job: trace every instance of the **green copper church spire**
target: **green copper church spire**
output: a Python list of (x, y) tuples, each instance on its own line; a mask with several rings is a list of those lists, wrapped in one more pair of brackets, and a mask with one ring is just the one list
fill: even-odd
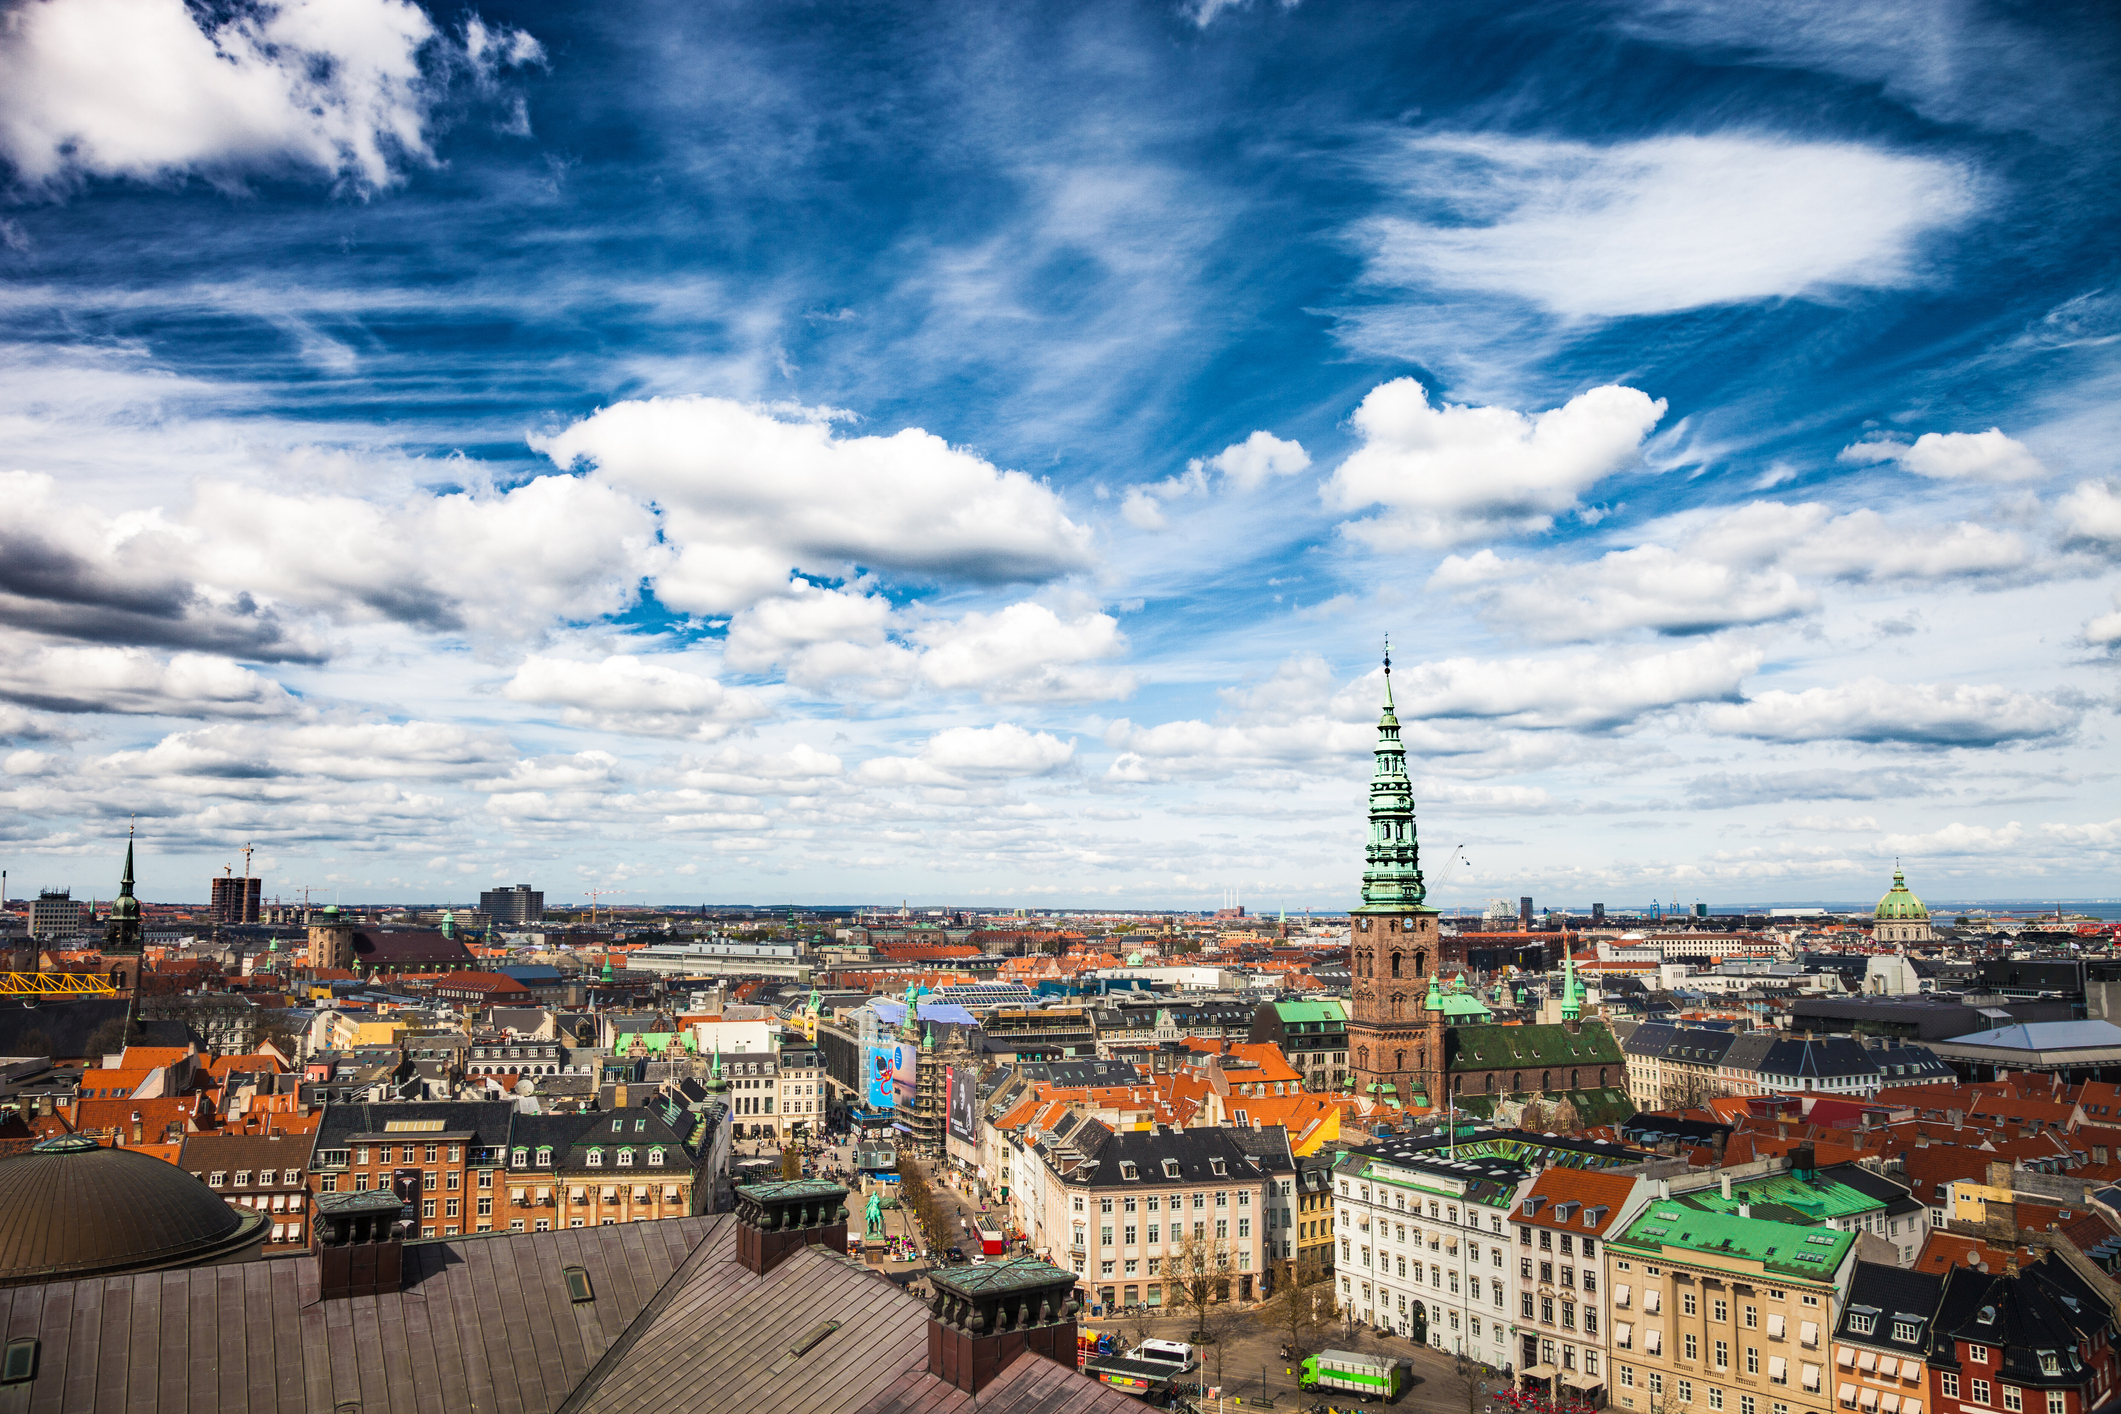
[(1425, 884), (1419, 866), (1419, 853), (1410, 783), (1391, 688), (1388, 638), (1384, 654), (1385, 700), (1379, 723), (1369, 807), (1370, 825), (1362, 887), (1362, 912), (1400, 912), (1425, 903)]

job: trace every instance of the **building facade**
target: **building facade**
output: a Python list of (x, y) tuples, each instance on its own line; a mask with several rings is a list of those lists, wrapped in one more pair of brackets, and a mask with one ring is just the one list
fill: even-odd
[(541, 891), (531, 889), (527, 884), (481, 891), (479, 911), (499, 926), (512, 926), (539, 921), (543, 917), (544, 899)]
[(1518, 1296), (1516, 1348), (1513, 1353), (1521, 1387), (1535, 1388), (1554, 1396), (1598, 1402), (1610, 1379), (1605, 1356), (1610, 1329), (1603, 1285), (1603, 1245), (1609, 1233), (1621, 1230), (1632, 1216), (1643, 1181), (1632, 1176), (1559, 1167), (1543, 1170), (1522, 1194), (1512, 1220), (1517, 1243), (1515, 1255)]
[(1853, 1262), (1854, 1234), (1705, 1211), (1653, 1195), (1605, 1250), (1605, 1282), (1610, 1295), (1612, 1397), (1621, 1407), (1660, 1414), (1828, 1414), (1834, 1405), (1823, 1379), (1838, 1300)]

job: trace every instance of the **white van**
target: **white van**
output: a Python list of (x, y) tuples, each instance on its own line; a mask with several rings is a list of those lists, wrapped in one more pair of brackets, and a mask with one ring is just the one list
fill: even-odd
[(1143, 1340), (1138, 1348), (1131, 1353), (1130, 1358), (1168, 1364), (1180, 1369), (1191, 1366), (1194, 1360), (1193, 1347), (1187, 1343), (1153, 1339)]

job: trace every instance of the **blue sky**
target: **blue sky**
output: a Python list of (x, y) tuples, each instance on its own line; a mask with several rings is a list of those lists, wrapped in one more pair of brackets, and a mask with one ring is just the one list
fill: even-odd
[(1348, 3), (427, 8), (392, 0), (185, 8), (175, 0), (28, 0), (0, 31), (0, 492), (0, 838), (15, 886), (108, 891), (115, 837), (139, 815), (148, 896), (193, 898), (248, 839), (271, 891), (446, 900), (517, 880), (634, 900), (900, 899), (1018, 905), (1345, 907), (1356, 889), (1381, 640), (1390, 633), (1435, 902), (1839, 899), (1881, 892), (1896, 856), (1938, 898), (2111, 894), (2114, 655), (2120, 641), (2114, 25), (2100, 7), (1904, 4), (1403, 6)]

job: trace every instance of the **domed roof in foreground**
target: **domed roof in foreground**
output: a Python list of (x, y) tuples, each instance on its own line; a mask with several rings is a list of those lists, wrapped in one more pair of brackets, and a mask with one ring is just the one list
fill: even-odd
[(255, 1255), (270, 1221), (266, 1214), (233, 1208), (196, 1178), (174, 1165), (131, 1150), (103, 1147), (83, 1136), (64, 1136), (39, 1143), (30, 1153), (0, 1161), (0, 1287), (75, 1277), (208, 1264)]
[(1896, 867), (1891, 888), (1880, 900), (1875, 911), (1875, 919), (1882, 921), (1903, 921), (1926, 920), (1929, 915), (1926, 906), (1908, 889), (1902, 871)]

